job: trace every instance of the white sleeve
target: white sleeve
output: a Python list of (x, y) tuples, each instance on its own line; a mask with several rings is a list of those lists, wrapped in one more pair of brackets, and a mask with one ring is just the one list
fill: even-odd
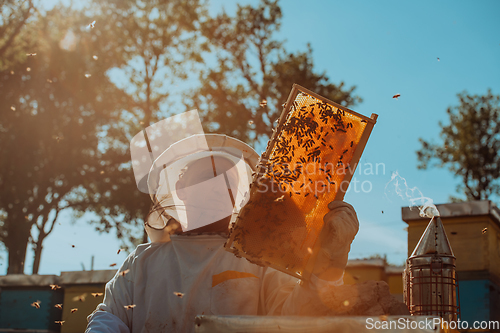
[[(99, 304), (94, 312), (87, 317), (88, 323), (88, 332), (128, 332), (132, 322), (132, 311), (127, 311), (125, 306), (133, 304), (133, 282), (134, 276), (132, 267), (132, 263), (135, 255), (135, 250), (128, 257), (112, 279), (106, 285), (104, 298), (103, 302)], [(113, 325), (108, 327), (107, 325)]]
[(321, 280), (312, 274), (310, 282), (303, 285), (299, 284), (299, 280), (284, 273), (274, 270), (268, 269), (264, 276), (263, 283), (261, 289), (261, 311), (263, 315), (303, 315), (308, 314), (313, 307), (320, 312), (327, 313), (329, 309), (325, 307), (321, 301), (321, 294), (326, 290), (332, 287), (342, 285), (343, 283), (343, 275), (338, 281), (329, 281)]
[(97, 311), (89, 316), (89, 321), (85, 333), (130, 333), (129, 328), (117, 317), (111, 313), (103, 311)]

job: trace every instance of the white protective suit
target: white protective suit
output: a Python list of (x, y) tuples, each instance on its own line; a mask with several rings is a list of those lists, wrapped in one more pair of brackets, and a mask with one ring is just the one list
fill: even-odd
[[(255, 265), (224, 250), (223, 245), (227, 238), (217, 235), (172, 235), (170, 242), (144, 244), (140, 245), (128, 257), (113, 279), (107, 283), (104, 300), (88, 318), (89, 322), (86, 332), (92, 333), (103, 332), (194, 332), (194, 319), (196, 315), (300, 315), (302, 305), (306, 303), (309, 295), (315, 294), (321, 289), (330, 285), (340, 285), (343, 281), (327, 282), (313, 277), (313, 281), (307, 288), (298, 284), (298, 279), (270, 268), (266, 268)], [(126, 305), (136, 305), (130, 309), (126, 309)], [(183, 293), (182, 298), (174, 293)], [(123, 276), (119, 273), (129, 271)]]

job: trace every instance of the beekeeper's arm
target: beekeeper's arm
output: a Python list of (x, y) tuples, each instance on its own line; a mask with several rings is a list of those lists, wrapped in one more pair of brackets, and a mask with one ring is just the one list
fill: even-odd
[(85, 333), (130, 333), (131, 317), (132, 311), (125, 308), (128, 305), (132, 305), (133, 293), (132, 283), (133, 279), (133, 271), (130, 270), (131, 262), (135, 255), (135, 251), (130, 254), (116, 274), (106, 285), (104, 298), (103, 302), (99, 304), (94, 312), (87, 317), (88, 325)]
[(350, 246), (359, 228), (359, 223), (355, 212), (352, 206), (342, 201), (333, 201), (327, 206), (331, 211), (324, 216), (324, 225), (321, 235), (321, 247), (317, 257), (310, 283), (299, 285), (298, 280), (286, 274), (273, 270), (268, 270), (264, 277), (261, 292), (261, 313), (268, 315), (299, 315), (304, 313), (305, 309), (312, 306), (316, 308), (321, 307), (321, 293), (326, 289), (343, 284), (343, 276), (345, 267), (347, 263)]

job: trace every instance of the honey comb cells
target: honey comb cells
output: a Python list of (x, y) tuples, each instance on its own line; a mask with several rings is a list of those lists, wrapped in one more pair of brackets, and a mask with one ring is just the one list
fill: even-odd
[(236, 221), (232, 227), (230, 237), (226, 245), (226, 249), (257, 264), (272, 267), (297, 277), (307, 279), (310, 275), (310, 263), (314, 257), (314, 249), (323, 226), (323, 217), (328, 211), (328, 203), (336, 199), (342, 199), (376, 119), (376, 115), (368, 118), (334, 103), (298, 85), (294, 85), (283, 111), (277, 128), (259, 162), (250, 190), (250, 199), (240, 212)]

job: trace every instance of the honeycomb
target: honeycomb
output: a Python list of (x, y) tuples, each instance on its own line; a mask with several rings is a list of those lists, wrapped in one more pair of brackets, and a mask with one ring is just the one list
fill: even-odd
[(257, 264), (272, 267), (300, 278), (307, 278), (310, 274), (308, 263), (312, 260), (323, 224), (323, 217), (328, 211), (328, 203), (336, 199), (342, 199), (372, 128), (375, 120), (358, 114), (317, 95), (295, 84), (281, 115), (279, 124), (259, 162), (250, 190), (249, 200), (241, 210), (231, 229), (229, 240), (225, 245), (226, 249)]

